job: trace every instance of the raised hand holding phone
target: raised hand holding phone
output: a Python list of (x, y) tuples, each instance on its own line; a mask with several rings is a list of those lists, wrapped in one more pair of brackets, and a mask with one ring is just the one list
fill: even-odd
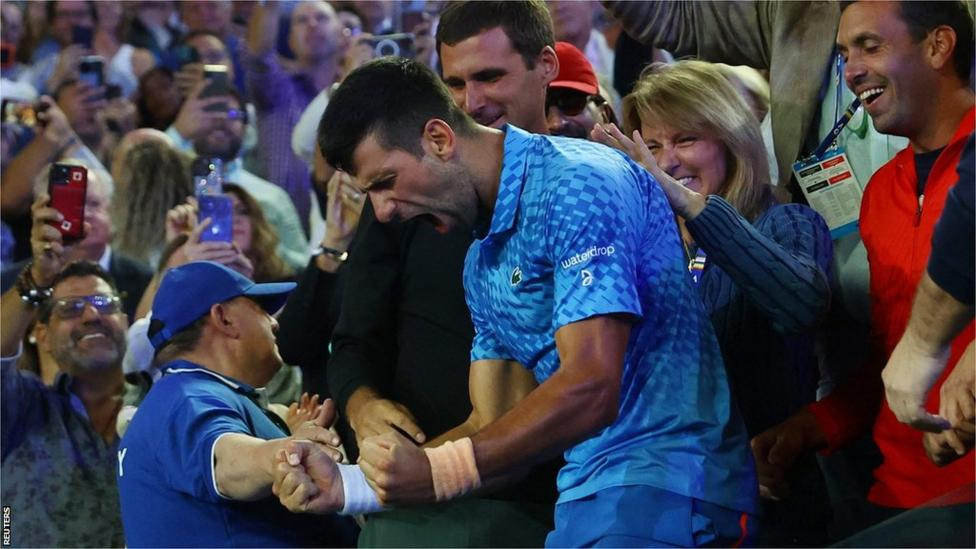
[(40, 193), (36, 198), (31, 207), (32, 224), (30, 238), (32, 255), (31, 270), (31, 278), (38, 287), (49, 287), (66, 262), (66, 249), (60, 230), (56, 227), (63, 219), (63, 215), (50, 205), (50, 197), (44, 193)]
[(93, 55), (80, 57), (78, 65), (79, 80), (94, 88), (101, 88), (105, 83), (105, 65), (104, 60), (101, 56)]
[(61, 219), (47, 221), (51, 225), (61, 232), (63, 243), (70, 244), (81, 240), (85, 234), (84, 225), (85, 205), (87, 192), (88, 172), (85, 167), (56, 163), (51, 166), (49, 177), (48, 193), (50, 197), (50, 206), (61, 214)]
[(210, 159), (206, 164), (207, 173), (203, 173), (203, 162), (194, 163), (194, 182), (199, 210), (198, 215), (198, 224), (202, 224), (204, 220), (209, 219), (210, 223), (200, 236), (200, 240), (204, 242), (212, 241), (231, 242), (233, 234), (233, 205), (231, 199), (223, 193), (222, 184), (222, 161), (218, 159)]

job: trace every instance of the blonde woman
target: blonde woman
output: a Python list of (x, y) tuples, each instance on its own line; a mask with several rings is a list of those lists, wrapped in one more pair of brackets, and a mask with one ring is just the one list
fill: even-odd
[(130, 148), (121, 159), (111, 213), (115, 233), (112, 245), (118, 250), (151, 265), (155, 265), (166, 242), (166, 216), (168, 211), (182, 202), (194, 193), (188, 158), (163, 141), (154, 139), (139, 143)]
[[(768, 167), (758, 121), (740, 95), (714, 65), (698, 61), (683, 61), (670, 65), (652, 65), (644, 73), (631, 94), (624, 99), (623, 118), (626, 135), (613, 125), (594, 129), (593, 138), (619, 148), (646, 167), (659, 182), (673, 208), (699, 292), (719, 340), (734, 396), (751, 437), (784, 419), (816, 396), (817, 363), (813, 350), (815, 332), (830, 304), (828, 273), (833, 247), (824, 219), (808, 207), (797, 204), (777, 205), (769, 183)], [(821, 485), (815, 461), (806, 467), (807, 478), (788, 500), (764, 505), (765, 522), (760, 541), (787, 546), (800, 529), (825, 528), (826, 501), (815, 496)]]

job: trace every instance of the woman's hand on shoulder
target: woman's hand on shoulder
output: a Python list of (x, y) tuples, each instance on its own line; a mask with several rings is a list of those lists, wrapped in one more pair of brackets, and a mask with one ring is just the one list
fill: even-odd
[(638, 130), (634, 131), (631, 137), (626, 136), (616, 125), (612, 124), (596, 124), (591, 132), (591, 140), (601, 143), (624, 152), (633, 160), (645, 168), (661, 186), (674, 212), (685, 219), (690, 220), (697, 216), (704, 208), (706, 204), (704, 196), (684, 186), (660, 168)]

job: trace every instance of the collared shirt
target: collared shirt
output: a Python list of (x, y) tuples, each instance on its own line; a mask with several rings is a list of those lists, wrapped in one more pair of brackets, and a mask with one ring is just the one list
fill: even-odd
[(164, 375), (154, 386), (135, 414), (120, 444), (116, 469), (127, 545), (136, 547), (149, 546), (289, 546), (328, 543), (337, 532), (328, 525), (334, 519), (290, 514), (273, 496), (252, 502), (239, 502), (228, 499), (218, 491), (214, 474), (214, 447), (220, 437), (234, 432), (266, 440), (287, 437), (286, 427), (262, 407), (259, 393), (248, 385), (190, 362), (179, 360), (163, 365)]
[(110, 269), (112, 254), (111, 245), (106, 245), (103, 253), (98, 260), (99, 266), (103, 268), (107, 273)]
[[(879, 133), (874, 127), (873, 121), (862, 104), (837, 138), (837, 145), (844, 148), (857, 182), (863, 190), (874, 173), (900, 150), (908, 146), (908, 139), (900, 136)], [(869, 271), (862, 242), (859, 235), (848, 235), (835, 242), (835, 295), (841, 296), (836, 302), (841, 304), (842, 308), (865, 327), (862, 341), (867, 341), (866, 327), (870, 320), (869, 285)], [(843, 81), (843, 64), (839, 66), (835, 59), (827, 73), (820, 103), (819, 124), (815, 127), (817, 142), (826, 137), (845, 109), (856, 97)], [(861, 356), (861, 352), (851, 352), (849, 344), (834, 342), (830, 346), (845, 349), (840, 353), (832, 353), (827, 356), (830, 386), (860, 364), (847, 364), (847, 357), (838, 355)], [(828, 325), (827, 339), (846, 338), (849, 334), (836, 334)], [(801, 150), (802, 155), (813, 151)]]
[[(2, 392), (2, 462), (0, 482), (0, 498), (11, 510), (11, 545), (34, 547), (81, 546), (121, 547), (124, 541), (115, 478), (117, 441), (108, 444), (91, 425), (85, 406), (71, 390), (72, 377), (60, 374), (51, 387), (45, 386), (35, 375), (16, 369), (16, 357), (0, 359), (0, 388)], [(142, 396), (127, 383), (124, 403), (133, 404)]]
[(624, 361), (618, 416), (614, 423), (565, 452), (566, 466), (559, 475), (560, 502), (575, 500), (612, 486), (648, 485), (746, 512), (756, 512), (756, 480), (743, 426), (731, 407), (727, 381), (716, 340), (689, 275), (672, 214), (663, 192), (647, 172), (617, 152), (584, 140), (537, 136), (507, 125), (501, 181), (488, 235), (471, 246), (465, 264), (464, 287), (476, 330), (471, 359), (514, 359), (530, 369), (542, 384), (560, 367), (554, 336), (559, 327), (595, 316), (623, 313), (635, 319)]

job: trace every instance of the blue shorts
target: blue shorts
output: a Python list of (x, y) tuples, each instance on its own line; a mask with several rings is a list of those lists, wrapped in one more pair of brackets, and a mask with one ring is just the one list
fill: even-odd
[(587, 497), (557, 505), (555, 512), (555, 530), (546, 538), (546, 547), (696, 547), (707, 546), (742, 547), (755, 545), (758, 532), (758, 519), (753, 515), (648, 486), (633, 485), (607, 488)]

